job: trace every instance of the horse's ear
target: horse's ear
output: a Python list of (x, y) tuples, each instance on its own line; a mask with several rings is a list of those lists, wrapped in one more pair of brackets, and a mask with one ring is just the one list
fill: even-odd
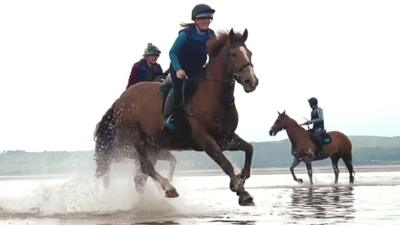
[(234, 40), (235, 35), (233, 29), (232, 27), (229, 33), (229, 41), (232, 43)]
[(281, 113), (284, 114), (285, 114), (285, 110)]
[(282, 114), (278, 111), (277, 110), (279, 116), (280, 115)]
[(245, 42), (246, 41), (248, 36), (248, 32), (247, 27), (244, 31), (241, 40), (242, 38), (242, 42)]

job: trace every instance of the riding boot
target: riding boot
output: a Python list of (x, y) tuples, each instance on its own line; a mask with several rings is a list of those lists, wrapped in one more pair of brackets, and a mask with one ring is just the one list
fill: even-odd
[(164, 120), (165, 118), (163, 129), (166, 129), (170, 131), (175, 131), (176, 129), (174, 114), (176, 102), (176, 94), (174, 89), (172, 87), (169, 91), (169, 92), (165, 101), (164, 112)]

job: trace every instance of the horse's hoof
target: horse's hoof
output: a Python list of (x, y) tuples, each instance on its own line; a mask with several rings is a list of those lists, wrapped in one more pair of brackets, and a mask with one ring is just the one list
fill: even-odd
[(299, 178), (298, 180), (297, 178), (297, 182), (300, 184), (304, 183), (303, 182), (303, 180)]
[(253, 197), (246, 191), (242, 191), (244, 192), (239, 193), (239, 205), (244, 206), (254, 206)]
[(179, 196), (179, 195), (175, 189), (174, 187), (173, 189), (165, 191), (165, 196), (168, 198), (175, 198)]

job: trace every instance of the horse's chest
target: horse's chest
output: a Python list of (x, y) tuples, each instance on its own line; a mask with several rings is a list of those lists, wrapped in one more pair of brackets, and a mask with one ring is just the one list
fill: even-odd
[(208, 129), (218, 133), (230, 133), (234, 131), (236, 129), (237, 125), (237, 121), (233, 120), (232, 118), (220, 116), (211, 116), (211, 115), (206, 118), (208, 126)]
[(314, 157), (314, 153), (312, 148), (303, 148), (299, 149), (295, 148), (292, 148), (292, 155), (296, 158), (302, 161), (311, 161)]

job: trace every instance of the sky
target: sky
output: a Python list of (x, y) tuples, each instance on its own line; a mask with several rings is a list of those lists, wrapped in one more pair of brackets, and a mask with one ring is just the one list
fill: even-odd
[(206, 3), (217, 9), (211, 27), (214, 31), (232, 29), (243, 31), (246, 27), (250, 33), (246, 45), (253, 53), (252, 59), (259, 84), (255, 92), (245, 93), (240, 85), (236, 86), (235, 95), (239, 116), (238, 135), (251, 142), (283, 140), (288, 137), (284, 131), (271, 138), (267, 133), (277, 116), (277, 111), (284, 111), (299, 123), (310, 117), (310, 110), (307, 99), (313, 96), (318, 98), (320, 107), (324, 110), (326, 130), (338, 130), (350, 135), (400, 136), (400, 113), (398, 83), (400, 72), (400, 1), (371, 0), (301, 1), (296, 0), (278, 1), (242, 1), (234, 0), (202, 1), (156, 0), (150, 1), (72, 0), (66, 1), (44, 0), (6, 0), (0, 2), (0, 150), (59, 151), (94, 150), (93, 133), (96, 125), (106, 111), (125, 89), (133, 63), (140, 59), (148, 42), (155, 44), (162, 50), (159, 62), (165, 70), (169, 64), (168, 52), (176, 37), (182, 22), (190, 22), (191, 9), (198, 3)]

